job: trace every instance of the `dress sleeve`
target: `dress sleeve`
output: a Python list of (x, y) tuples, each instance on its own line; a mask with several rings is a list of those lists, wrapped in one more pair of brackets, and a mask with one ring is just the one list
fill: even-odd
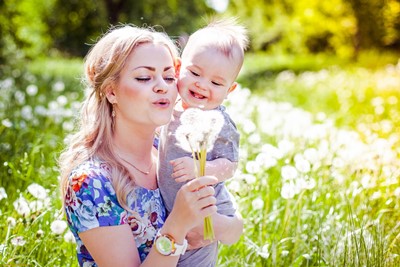
[(101, 170), (91, 169), (81, 171), (75, 171), (70, 175), (67, 190), (65, 202), (65, 207), (67, 219), (71, 227), (75, 228), (77, 233), (82, 232), (98, 227), (120, 225), (126, 223), (126, 212), (118, 202), (114, 189), (110, 181)]

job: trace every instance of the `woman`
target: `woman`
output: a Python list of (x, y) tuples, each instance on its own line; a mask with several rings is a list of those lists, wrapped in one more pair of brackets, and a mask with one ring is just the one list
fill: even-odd
[[(167, 219), (156, 181), (156, 159), (157, 155), (155, 135), (156, 128), (167, 123), (170, 119), (177, 93), (176, 82), (177, 50), (173, 43), (165, 34), (131, 26), (121, 26), (106, 33), (94, 46), (86, 57), (85, 70), (88, 92), (82, 108), (80, 129), (70, 140), (68, 147), (60, 156), (61, 178), (61, 189), (68, 222), (77, 242), (77, 253), (80, 266), (176, 266), (179, 256), (185, 252), (187, 243), (185, 238), (193, 227), (200, 225), (206, 216), (212, 215), (215, 219), (216, 237), (223, 240), (237, 240), (242, 230), (241, 219), (219, 216), (216, 212), (213, 184), (217, 182), (216, 177), (205, 176), (187, 183), (178, 193), (174, 207)], [(198, 238), (193, 243), (201, 243)]]

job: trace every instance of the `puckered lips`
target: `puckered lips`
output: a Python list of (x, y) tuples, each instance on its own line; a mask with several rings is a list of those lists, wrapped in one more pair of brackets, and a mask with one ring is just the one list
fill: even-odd
[(170, 106), (171, 102), (168, 98), (161, 98), (153, 102), (153, 105), (158, 106), (156, 107), (166, 108)]

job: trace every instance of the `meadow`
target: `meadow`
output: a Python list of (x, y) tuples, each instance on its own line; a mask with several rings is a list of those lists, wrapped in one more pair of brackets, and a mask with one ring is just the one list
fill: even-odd
[[(226, 103), (228, 110), (241, 132), (240, 166), (235, 176), (227, 184), (245, 220), (245, 230), (239, 242), (230, 246), (220, 245), (218, 266), (400, 266), (400, 62), (397, 56), (367, 54), (354, 64), (324, 57), (293, 57), (261, 55), (248, 55), (239, 81), (241, 86), (232, 93)], [(46, 60), (29, 64), (29, 72), (15, 70), (6, 77), (0, 77), (0, 152), (0, 266), (77, 266), (74, 240), (66, 225), (59, 200), (57, 158), (74, 126), (83, 93), (80, 81), (81, 61)]]

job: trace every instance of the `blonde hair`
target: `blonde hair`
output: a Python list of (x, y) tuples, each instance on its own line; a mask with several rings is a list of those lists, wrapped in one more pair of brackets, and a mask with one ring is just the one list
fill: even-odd
[(217, 49), (217, 50), (227, 57), (235, 60), (238, 64), (238, 73), (244, 61), (244, 53), (249, 44), (249, 41), (246, 28), (238, 23), (236, 18), (226, 18), (224, 19), (211, 21), (208, 25), (198, 30), (191, 35), (190, 36), (182, 53), (182, 58), (184, 58), (188, 52), (196, 48), (198, 46), (203, 45), (209, 48)]
[(129, 210), (126, 202), (126, 198), (129, 193), (135, 186), (129, 176), (128, 172), (118, 159), (113, 151), (112, 140), (113, 130), (112, 105), (107, 99), (105, 95), (108, 88), (116, 83), (129, 55), (137, 47), (142, 44), (149, 43), (156, 43), (164, 45), (168, 48), (175, 63), (178, 56), (178, 52), (174, 43), (165, 33), (157, 32), (151, 28), (141, 28), (130, 25), (121, 25), (110, 29), (90, 50), (86, 57), (84, 66), (86, 87), (86, 97), (81, 108), (79, 130), (70, 138), (66, 148), (61, 154), (59, 160), (59, 165), (61, 177), (60, 183), (61, 197), (65, 198), (69, 177), (73, 169), (87, 160), (95, 156), (106, 162), (110, 166), (111, 172), (111, 181), (115, 189), (118, 200), (122, 207)]

